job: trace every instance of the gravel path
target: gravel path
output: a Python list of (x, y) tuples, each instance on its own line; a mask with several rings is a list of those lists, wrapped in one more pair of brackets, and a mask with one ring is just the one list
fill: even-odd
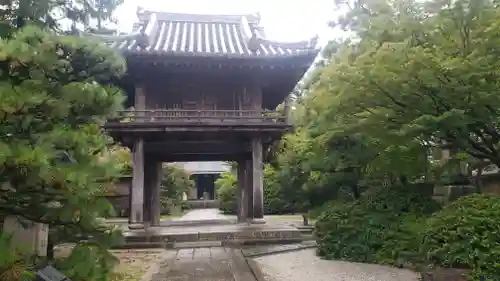
[(376, 265), (322, 260), (315, 255), (315, 249), (306, 249), (304, 250), (280, 254), (265, 256), (254, 259), (261, 269), (266, 281), (344, 281), (418, 281), (419, 279), (417, 274), (408, 270)]

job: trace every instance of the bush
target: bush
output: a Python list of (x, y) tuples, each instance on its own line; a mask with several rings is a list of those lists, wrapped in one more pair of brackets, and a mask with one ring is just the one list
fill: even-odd
[(413, 257), (418, 250), (419, 240), (418, 242), (419, 232), (418, 222), (426, 215), (438, 209), (439, 205), (428, 196), (423, 196), (422, 191), (414, 186), (395, 186), (389, 187), (372, 188), (363, 193), (361, 199), (355, 202), (347, 202), (329, 203), (330, 207), (319, 216), (316, 225), (316, 234), (318, 245), (318, 254), (328, 259), (337, 259), (361, 262), (374, 262), (396, 264)]
[(496, 196), (476, 194), (459, 198), (428, 219), (424, 229), (422, 250), (430, 261), (439, 266), (472, 269), (473, 277), (483, 276), (487, 280), (496, 280), (500, 274), (500, 198)]
[(237, 207), (236, 192), (237, 178), (233, 173), (229, 172), (222, 173), (220, 178), (216, 180), (215, 185), (219, 202), (219, 208), (223, 213), (228, 214), (235, 214)]
[(27, 255), (23, 253), (25, 249), (20, 249), (18, 245), (14, 245), (12, 242), (12, 236), (10, 233), (0, 232), (0, 281), (18, 281), (29, 280), (34, 277), (33, 268), (34, 261), (34, 257)]
[[(294, 213), (294, 209), (292, 204), (283, 199), (279, 182), (278, 182), (275, 170), (266, 166), (264, 173), (264, 188), (263, 192), (264, 200), (264, 211), (265, 215), (274, 214)], [(237, 198), (236, 194), (237, 184), (237, 177), (231, 172), (222, 173), (220, 178), (215, 183), (217, 191), (219, 203), (220, 203), (220, 210), (227, 214), (235, 214), (237, 207)]]
[(278, 180), (278, 176), (277, 171), (270, 166), (266, 165), (264, 171), (264, 214), (280, 214), (293, 213), (294, 211), (293, 205), (285, 200)]
[(194, 181), (190, 178), (190, 174), (182, 168), (177, 166), (171, 165), (167, 165), (163, 167), (163, 178), (161, 184), (161, 214), (172, 214), (178, 211), (180, 211), (186, 208), (186, 203), (182, 201), (182, 196), (184, 192), (189, 192), (189, 189), (194, 186)]

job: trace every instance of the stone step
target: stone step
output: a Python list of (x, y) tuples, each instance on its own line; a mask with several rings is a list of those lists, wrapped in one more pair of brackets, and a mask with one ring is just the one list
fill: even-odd
[(176, 249), (189, 248), (197, 248), (216, 247), (221, 247), (222, 245), (222, 241), (196, 241), (194, 242), (183, 242), (171, 243), (167, 243), (167, 247), (170, 248)]
[(199, 248), (216, 247), (226, 246), (231, 247), (253, 246), (274, 245), (289, 245), (298, 244), (309, 241), (302, 238), (291, 238), (289, 239), (274, 239), (258, 240), (260, 239), (246, 240), (240, 239), (236, 240), (214, 241), (204, 241), (182, 242), (168, 242), (164, 241), (152, 242), (128, 242), (122, 245), (114, 247), (114, 249), (155, 249), (153, 248), (167, 249)]
[(297, 229), (303, 234), (312, 234), (314, 230), (314, 226), (298, 226)]
[(304, 242), (290, 244), (274, 245), (258, 245), (258, 246), (242, 248), (242, 254), (248, 258), (252, 258), (272, 254), (281, 253), (300, 250), (310, 248), (314, 248), (317, 246), (315, 241), (302, 241)]
[(237, 222), (235, 220), (223, 219), (211, 219), (207, 220), (178, 220), (164, 221), (160, 222), (160, 226), (162, 227), (177, 226), (193, 226), (214, 225), (229, 225), (234, 224)]
[(225, 231), (203, 232), (185, 232), (173, 233), (163, 232), (155, 233), (141, 232), (125, 233), (125, 238), (126, 242), (158, 242), (162, 241), (173, 242), (183, 242), (206, 241), (215, 241), (238, 240), (250, 240), (285, 239), (301, 238), (301, 232), (296, 229), (292, 229), (290, 230), (257, 231), (231, 232)]
[(168, 247), (168, 243), (161, 241), (159, 242), (127, 242), (124, 244), (113, 247), (113, 249), (165, 249)]
[(282, 245), (289, 244), (302, 243), (303, 242), (302, 238), (294, 238), (292, 239), (271, 239), (261, 240), (257, 239), (249, 240), (244, 240), (240, 239), (236, 240), (214, 241), (207, 241), (185, 242), (181, 242), (167, 243), (167, 248), (179, 249), (184, 248), (195, 248), (218, 247), (224, 246), (231, 247), (236, 247), (238, 248), (242, 246), (270, 245)]
[(192, 228), (190, 232), (188, 228), (177, 227), (172, 228), (160, 228), (155, 230), (141, 231), (130, 231), (125, 233), (125, 237), (126, 245), (121, 247), (135, 247), (140, 248), (151, 247), (166, 247), (170, 248), (174, 247), (188, 247), (193, 248), (195, 244), (201, 247), (208, 247), (204, 244), (210, 244), (227, 246), (279, 244), (297, 243), (303, 241), (303, 234), (296, 228), (257, 228), (253, 227), (243, 228), (234, 228), (231, 230), (223, 231), (224, 227), (218, 231), (213, 230), (211, 231), (206, 229), (198, 231), (193, 231), (200, 228)]
[(262, 245), (291, 244), (295, 243), (299, 243), (303, 241), (302, 237), (298, 237), (294, 238), (290, 238), (262, 239), (241, 239), (229, 240), (223, 241), (223, 245), (236, 247), (245, 245), (249, 246)]
[(315, 241), (316, 239), (316, 237), (312, 234), (302, 234), (301, 236), (303, 241)]

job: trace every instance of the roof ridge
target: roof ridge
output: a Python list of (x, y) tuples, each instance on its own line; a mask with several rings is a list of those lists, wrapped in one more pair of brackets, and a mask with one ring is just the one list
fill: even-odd
[(195, 22), (211, 22), (232, 23), (236, 24), (240, 22), (241, 17), (246, 17), (249, 23), (254, 24), (260, 24), (260, 13), (236, 14), (211, 14), (189, 13), (167, 12), (162, 11), (146, 10), (142, 8), (138, 7), (136, 14), (140, 21), (148, 21), (152, 14), (156, 14), (156, 19), (160, 21), (164, 21)]

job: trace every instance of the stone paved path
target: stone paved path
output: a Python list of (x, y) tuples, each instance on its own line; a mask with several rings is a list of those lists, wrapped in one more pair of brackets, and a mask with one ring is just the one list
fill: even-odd
[(189, 212), (183, 215), (183, 216), (179, 218), (175, 218), (174, 220), (186, 221), (205, 220), (225, 220), (229, 218), (222, 214), (221, 214), (219, 210), (214, 208), (209, 208), (211, 209), (196, 209), (188, 211)]
[(255, 278), (243, 258), (240, 250), (221, 247), (208, 247), (206, 248), (191, 248), (168, 251), (168, 257), (165, 263), (161, 265), (157, 274), (153, 275), (152, 281), (255, 281)]
[(417, 274), (408, 270), (400, 269), (378, 265), (322, 260), (315, 255), (315, 249), (304, 250), (260, 257), (254, 259), (263, 274), (266, 281), (303, 281), (308, 280), (313, 281), (418, 281), (419, 279)]

